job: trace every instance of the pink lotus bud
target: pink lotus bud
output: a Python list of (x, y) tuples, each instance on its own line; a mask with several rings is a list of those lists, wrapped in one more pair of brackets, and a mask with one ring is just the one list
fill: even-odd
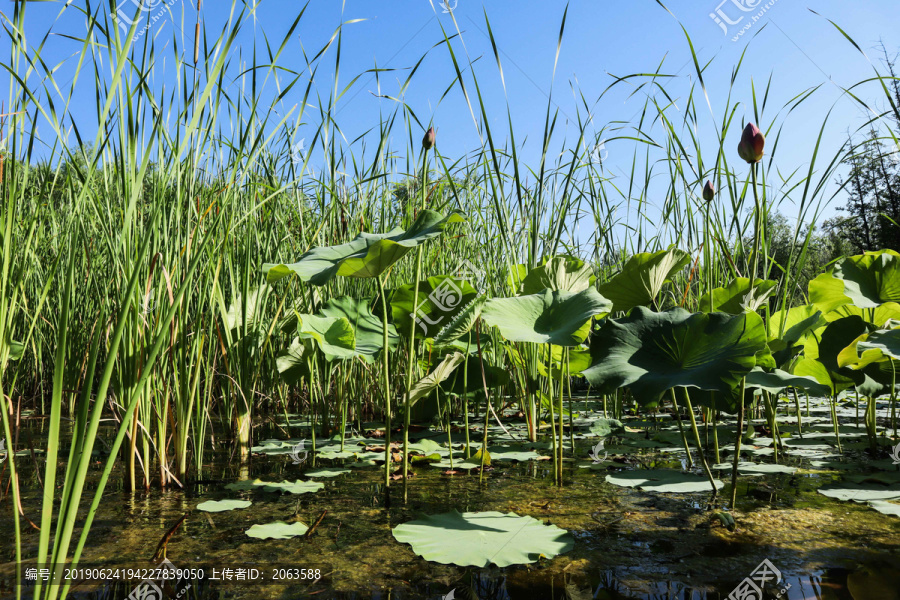
[(705, 201), (709, 202), (713, 200), (715, 196), (716, 191), (711, 181), (707, 181), (703, 189), (702, 196)]
[(762, 160), (764, 154), (765, 142), (765, 138), (763, 134), (754, 123), (749, 123), (744, 130), (738, 149), (739, 156), (751, 164), (756, 163)]
[(430, 150), (434, 146), (436, 137), (435, 131), (432, 126), (426, 133), (422, 141), (423, 147), (426, 151)]

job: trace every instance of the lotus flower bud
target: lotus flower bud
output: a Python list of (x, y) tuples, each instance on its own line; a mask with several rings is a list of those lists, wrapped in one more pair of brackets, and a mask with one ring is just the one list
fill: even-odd
[(422, 142), (423, 148), (427, 151), (433, 148), (435, 141), (436, 137), (434, 128), (430, 127), (426, 133), (424, 137)]
[(754, 123), (749, 123), (744, 130), (738, 149), (739, 156), (751, 164), (756, 163), (762, 160), (764, 154), (765, 142), (765, 138), (763, 134)]
[(711, 181), (707, 181), (703, 189), (702, 196), (705, 201), (708, 202), (712, 201), (714, 199), (716, 191)]

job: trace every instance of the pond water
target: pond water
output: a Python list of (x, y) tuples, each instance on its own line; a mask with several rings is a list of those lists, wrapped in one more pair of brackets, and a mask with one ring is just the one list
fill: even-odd
[[(392, 482), (390, 507), (386, 508), (382, 468), (351, 468), (338, 476), (316, 478), (325, 485), (320, 491), (299, 495), (229, 490), (226, 485), (246, 478), (275, 482), (301, 480), (309, 469), (346, 466), (347, 459), (320, 459), (296, 465), (288, 453), (257, 453), (243, 473), (228, 452), (209, 450), (202, 480), (180, 489), (125, 492), (120, 462), (95, 521), (81, 565), (147, 565), (167, 531), (188, 514), (166, 545), (166, 558), (179, 569), (210, 568), (322, 569), (322, 580), (260, 585), (235, 581), (183, 580), (170, 587), (170, 597), (190, 598), (438, 599), (446, 597), (492, 600), (569, 599), (680, 599), (759, 598), (729, 595), (767, 559), (782, 575), (780, 599), (889, 600), (900, 598), (900, 520), (852, 502), (842, 502), (816, 492), (818, 487), (841, 480), (848, 471), (811, 469), (811, 452), (820, 451), (815, 435), (827, 436), (829, 428), (811, 421), (799, 457), (790, 453), (779, 462), (801, 468), (795, 473), (773, 473), (758, 477), (742, 476), (739, 483), (735, 531), (729, 531), (707, 506), (709, 493), (659, 493), (614, 485), (606, 480), (606, 474), (642, 469), (679, 471), (685, 463), (684, 447), (634, 448), (620, 456), (610, 444), (610, 460), (597, 466), (587, 457), (598, 438), (578, 435), (575, 457), (564, 464), (564, 487), (554, 486), (552, 464), (547, 460), (520, 462), (495, 460), (481, 483), (476, 469), (447, 476), (446, 469), (415, 463), (404, 504), (402, 481)], [(426, 561), (392, 537), (391, 529), (418, 516), (450, 512), (497, 511), (528, 515), (571, 532), (576, 542), (572, 551), (528, 565), (499, 568), (463, 568)], [(14, 557), (9, 495), (0, 504), (0, 530), (4, 531), (0, 597), (14, 597)], [(40, 457), (19, 456), (26, 517), (38, 522), (41, 484), (34, 465), (44, 468)], [(282, 540), (250, 538), (244, 533), (253, 525), (277, 521), (318, 524), (311, 535)], [(134, 587), (124, 582), (98, 585), (87, 582), (73, 588), (73, 598), (126, 599)], [(216, 514), (194, 510), (200, 502), (238, 498), (253, 501), (250, 507)], [(850, 430), (842, 456), (829, 459), (857, 473), (867, 459), (864, 451), (853, 447)], [(23, 522), (25, 556), (33, 556), (39, 533)], [(40, 448), (42, 422), (34, 419), (21, 433)], [(422, 432), (438, 443), (447, 442), (446, 432)], [(279, 430), (258, 431), (257, 439), (278, 438)], [(547, 441), (529, 445), (546, 456)], [(91, 472), (95, 481), (102, 467), (98, 459)], [(639, 433), (623, 442), (650, 438)], [(764, 455), (765, 438), (756, 447)], [(779, 597), (774, 587), (766, 597)], [(727, 485), (719, 502), (729, 496)]]

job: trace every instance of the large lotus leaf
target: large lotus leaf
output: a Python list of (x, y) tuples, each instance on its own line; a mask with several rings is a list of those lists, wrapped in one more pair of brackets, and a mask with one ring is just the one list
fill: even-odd
[(24, 354), (25, 350), (25, 346), (23, 343), (10, 339), (8, 340), (9, 350), (9, 361), (17, 361), (21, 359)]
[(486, 364), (484, 366), (484, 380), (483, 382), (481, 362), (477, 356), (470, 356), (465, 363), (456, 369), (448, 379), (448, 384), (442, 388), (453, 394), (460, 396), (464, 394), (470, 396), (483, 395), (485, 381), (489, 390), (508, 384), (510, 380), (509, 371), (504, 368), (496, 367)]
[(602, 394), (629, 385), (633, 394), (641, 402), (654, 402), (667, 390), (674, 387), (692, 387), (729, 393), (737, 387), (742, 379), (757, 363), (756, 354), (766, 347), (766, 336), (762, 320), (755, 312), (732, 315), (721, 313), (691, 313), (679, 308), (659, 313), (638, 306), (625, 318), (607, 321), (592, 339), (591, 346), (593, 365), (582, 373), (590, 383), (599, 387)]
[(455, 211), (445, 217), (436, 211), (422, 210), (408, 231), (396, 228), (387, 233), (379, 234), (362, 233), (350, 242), (334, 246), (312, 248), (301, 256), (298, 262), (289, 265), (281, 264), (263, 264), (269, 283), (280, 280), (294, 272), (302, 279), (318, 286), (324, 285), (337, 275), (351, 277), (378, 277), (411, 250), (423, 243), (440, 235), (448, 224), (464, 221), (462, 214)]
[(612, 304), (594, 289), (590, 288), (577, 293), (546, 290), (537, 294), (507, 298), (497, 298), (487, 301), (482, 312), (482, 319), (489, 325), (498, 327), (502, 336), (508, 341), (519, 342), (548, 343), (563, 346), (574, 346), (583, 342), (589, 333), (593, 317), (608, 314)]
[(309, 527), (300, 522), (296, 522), (289, 524), (281, 521), (265, 524), (255, 524), (245, 532), (247, 536), (262, 539), (288, 539), (303, 535), (308, 531)]
[(328, 360), (353, 358), (356, 354), (356, 341), (354, 329), (349, 320), (344, 317), (326, 317), (315, 315), (298, 315), (298, 331), (301, 338), (315, 340), (319, 348), (325, 355)]
[(849, 345), (840, 352), (837, 358), (838, 365), (842, 367), (848, 367), (854, 370), (862, 369), (874, 363), (885, 362), (891, 359), (900, 359), (900, 328), (893, 328), (860, 335)]
[(427, 560), (439, 563), (484, 568), (493, 563), (499, 567), (536, 562), (542, 556), (549, 558), (570, 551), (574, 546), (574, 539), (571, 534), (553, 525), (545, 525), (532, 517), (494, 511), (461, 513), (454, 511), (447, 513), (428, 516), (396, 526), (391, 533), (398, 542), (410, 544), (416, 554)]
[[(623, 487), (636, 487), (643, 490), (667, 493), (687, 493), (711, 491), (711, 485), (709, 479), (694, 474), (668, 470), (636, 470), (634, 471), (625, 471), (606, 475), (605, 479), (609, 483)], [(724, 485), (721, 481), (715, 480), (716, 489), (721, 489)]]
[(811, 376), (801, 376), (776, 369), (770, 373), (756, 366), (746, 377), (746, 387), (760, 389), (772, 393), (778, 393), (789, 387), (801, 389), (814, 396), (825, 396), (831, 394), (831, 387), (818, 382), (816, 378)]
[(900, 301), (900, 254), (891, 250), (881, 250), (839, 260), (829, 273), (822, 274), (809, 283), (810, 300), (826, 313), (844, 304), (852, 304), (859, 308), (874, 308), (884, 303)]
[(577, 258), (566, 256), (559, 256), (551, 259), (544, 265), (531, 270), (525, 278), (523, 284), (522, 293), (526, 295), (535, 294), (547, 289), (577, 293), (591, 287), (596, 278), (593, 274), (591, 266)]
[(900, 489), (876, 484), (858, 484), (844, 482), (846, 483), (834, 484), (820, 487), (817, 491), (825, 496), (841, 500), (848, 501), (863, 502), (880, 500), (885, 501), (889, 500), (900, 499)]
[(405, 284), (396, 289), (391, 296), (390, 307), (394, 324), (406, 339), (409, 335), (410, 327), (415, 323), (417, 337), (433, 338), (458, 315), (463, 312), (478, 296), (478, 291), (463, 279), (448, 275), (439, 275), (419, 282), (417, 301), (414, 302), (414, 284)]
[[(561, 376), (578, 375), (590, 366), (592, 361), (589, 350), (585, 348), (565, 348), (560, 346), (552, 345), (550, 350), (551, 362), (551, 371), (550, 376), (555, 380), (559, 379)], [(548, 354), (546, 346), (541, 346), (539, 354), (538, 370), (540, 374), (546, 377), (548, 374), (547, 366)], [(563, 350), (568, 350), (566, 356), (567, 360), (563, 364)], [(560, 371), (564, 368), (564, 372)]]
[(450, 375), (465, 359), (465, 355), (458, 353), (454, 353), (445, 357), (442, 362), (437, 365), (434, 370), (422, 378), (412, 386), (408, 393), (406, 400), (410, 406), (413, 406), (417, 401), (426, 396), (443, 383)]
[[(900, 517), (900, 504), (890, 502), (881, 500), (875, 500), (868, 502), (869, 507), (870, 507), (883, 514), (887, 515)], [(890, 593), (894, 593), (892, 589)], [(885, 597), (890, 597), (886, 595)]]
[(510, 273), (507, 278), (507, 283), (509, 287), (515, 294), (519, 294), (523, 285), (524, 280), (529, 271), (528, 266), (524, 264), (517, 264), (512, 265)]
[[(383, 347), (383, 325), (381, 319), (373, 315), (368, 299), (358, 300), (349, 296), (334, 298), (325, 303), (320, 312), (327, 317), (337, 318), (344, 317), (349, 321), (355, 331), (355, 352), (370, 364)], [(390, 350), (395, 350), (399, 343), (399, 336), (395, 327), (389, 323), (388, 328), (388, 342)]]
[(255, 327), (263, 320), (265, 306), (271, 290), (267, 284), (249, 291), (246, 302), (242, 294), (238, 294), (228, 308), (224, 311), (224, 304), (220, 289), (216, 288), (220, 304), (223, 309), (222, 316), (226, 331), (229, 332), (246, 324), (248, 329)]
[(821, 312), (814, 305), (804, 305), (787, 310), (783, 309), (772, 314), (767, 322), (769, 345), (776, 365), (784, 365), (796, 355), (802, 348), (802, 344), (811, 331), (824, 327), (827, 323)]
[(832, 395), (836, 392), (849, 387), (852, 383), (843, 378), (839, 378), (837, 391), (835, 387), (835, 382), (828, 370), (822, 363), (817, 360), (803, 357), (794, 362), (789, 370), (792, 375), (811, 378), (816, 380), (820, 384), (825, 386), (830, 389), (828, 395)]
[(869, 331), (864, 320), (858, 316), (849, 316), (830, 322), (827, 326), (814, 330), (804, 341), (803, 357), (820, 360), (831, 370), (838, 369), (837, 360), (838, 354), (858, 337)]
[(637, 306), (646, 306), (652, 303), (665, 284), (671, 279), (672, 275), (686, 266), (690, 261), (690, 256), (681, 250), (671, 249), (654, 253), (642, 253), (632, 256), (626, 263), (622, 271), (610, 280), (599, 287), (599, 292), (613, 303), (612, 311), (628, 311)]
[(288, 348), (280, 352), (276, 356), (276, 368), (281, 376), (287, 384), (292, 385), (296, 384), (302, 378), (308, 375), (308, 365), (304, 354), (312, 351), (309, 340), (302, 341), (298, 338), (294, 338)]
[(339, 476), (343, 474), (350, 473), (350, 469), (336, 469), (320, 468), (318, 469), (308, 470), (303, 474), (308, 477), (325, 478), (330, 478)]
[(286, 481), (278, 483), (270, 482), (265, 482), (259, 479), (251, 481), (243, 481), (229, 484), (225, 486), (226, 489), (239, 491), (254, 490), (259, 490), (267, 492), (279, 492), (295, 494), (313, 493), (323, 488), (323, 484), (316, 482), (310, 482), (299, 480), (294, 482)]
[(750, 278), (737, 278), (729, 283), (726, 287), (717, 288), (703, 295), (699, 302), (699, 310), (706, 312), (722, 312), (737, 314), (748, 311), (753, 312), (758, 310), (774, 292), (778, 282), (767, 280), (756, 279), (751, 283)]
[(834, 321), (847, 316), (858, 316), (868, 323), (879, 329), (885, 328), (886, 324), (891, 320), (896, 320), (900, 319), (900, 304), (893, 302), (887, 302), (873, 309), (869, 308), (863, 309), (850, 304), (846, 304), (835, 309), (825, 315), (824, 318), (829, 322)]
[(233, 510), (246, 508), (252, 505), (252, 501), (229, 499), (218, 501), (208, 501), (198, 504), (195, 509), (206, 512), (224, 512)]
[[(777, 464), (764, 464), (748, 462), (739, 462), (738, 467), (739, 474), (745, 475), (758, 476), (772, 474), (793, 474), (797, 472), (798, 468)], [(724, 463), (711, 466), (712, 469), (729, 471), (733, 469), (733, 463)]]

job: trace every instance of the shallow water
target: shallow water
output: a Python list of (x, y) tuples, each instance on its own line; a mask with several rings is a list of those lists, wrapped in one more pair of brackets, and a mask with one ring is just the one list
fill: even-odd
[[(481, 599), (724, 599), (767, 558), (782, 574), (785, 599), (891, 600), (900, 598), (900, 521), (860, 505), (833, 500), (815, 492), (820, 485), (839, 479), (835, 472), (804, 472), (740, 478), (736, 531), (730, 533), (706, 507), (708, 494), (662, 494), (615, 486), (605, 481), (606, 470), (583, 468), (592, 440), (578, 440), (576, 460), (566, 461), (563, 489), (555, 487), (550, 462), (496, 462), (481, 485), (476, 471), (447, 477), (440, 468), (415, 464), (404, 504), (402, 482), (392, 482), (390, 508), (385, 508), (381, 468), (355, 468), (338, 477), (321, 479), (326, 488), (313, 494), (296, 495), (229, 491), (224, 484), (246, 477), (270, 481), (297, 480), (312, 464), (294, 465), (288, 455), (254, 456), (248, 471), (242, 474), (226, 452), (210, 452), (202, 482), (179, 489), (133, 493), (123, 491), (121, 470), (107, 488), (81, 566), (147, 566), (163, 535), (187, 513), (186, 520), (167, 544), (167, 558), (179, 569), (260, 567), (320, 568), (327, 576), (319, 582), (272, 585), (218, 581), (182, 581), (168, 591), (183, 598), (437, 599), (454, 590), (457, 599), (469, 588)], [(577, 541), (572, 552), (521, 567), (469, 569), (427, 562), (393, 539), (390, 528), (417, 517), (451, 510), (516, 512), (571, 531)], [(243, 533), (253, 524), (297, 519), (311, 526), (327, 511), (312, 536), (281, 540), (256, 540)], [(33, 466), (43, 466), (40, 458), (19, 457), (26, 517), (38, 521), (41, 487)], [(612, 469), (682, 467), (684, 451), (670, 448), (663, 454), (650, 447)], [(124, 583), (77, 586), (72, 590), (75, 598), (126, 599), (132, 588)], [(14, 597), (14, 557), (11, 537), (4, 536), (0, 597)], [(229, 498), (252, 499), (251, 508), (213, 514), (193, 511), (198, 502)], [(38, 534), (23, 521), (25, 556), (33, 556)], [(10, 499), (0, 502), (0, 529), (11, 533)], [(35, 420), (26, 432), (39, 448), (41, 422)], [(787, 463), (808, 467), (808, 460), (787, 457)], [(319, 460), (316, 466), (342, 465), (342, 460)], [(95, 480), (103, 466), (97, 462), (91, 470)], [(435, 441), (446, 441), (446, 434), (435, 434)]]

